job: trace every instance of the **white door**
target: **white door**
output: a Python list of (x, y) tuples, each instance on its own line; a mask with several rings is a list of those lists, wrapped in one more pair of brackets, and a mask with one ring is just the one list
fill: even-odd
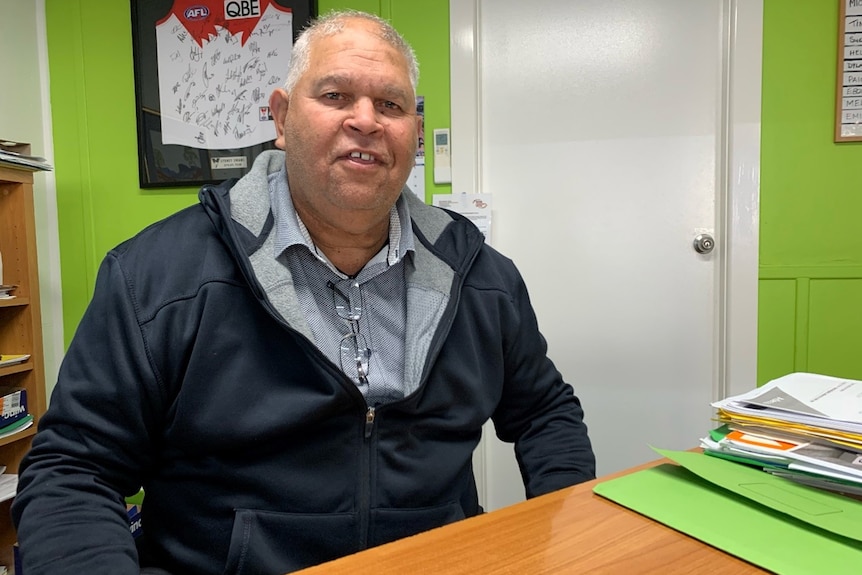
[[(515, 261), (525, 278), (554, 362), (582, 400), (601, 475), (657, 458), (649, 446), (677, 449), (691, 448), (713, 426), (711, 400), (755, 386), (760, 77), (762, 1), (705, 0), (451, 0), (453, 193), (480, 192), (492, 194), (492, 244)], [(490, 510), (523, 499), (523, 487), (509, 446), (496, 440), (489, 425), (474, 462), (485, 506)], [(692, 241), (701, 233), (715, 238), (715, 248), (708, 254), (697, 254)]]

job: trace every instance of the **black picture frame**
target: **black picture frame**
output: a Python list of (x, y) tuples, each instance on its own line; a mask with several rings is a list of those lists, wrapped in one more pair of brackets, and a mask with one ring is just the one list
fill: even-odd
[[(175, 5), (190, 9), (218, 5), (225, 7), (229, 4), (251, 6), (272, 3), (291, 10), (294, 41), (302, 29), (317, 16), (317, 2), (313, 0), (228, 0), (192, 2), (180, 0), (130, 0), (138, 148), (139, 179), (141, 188), (152, 188), (194, 186), (220, 182), (233, 177), (241, 177), (249, 170), (255, 157), (261, 152), (275, 147), (273, 141), (239, 148), (209, 149), (183, 145), (163, 143), (160, 105), (158, 60), (156, 40), (156, 24), (168, 16)], [(245, 167), (212, 170), (213, 163), (224, 157), (245, 158)]]

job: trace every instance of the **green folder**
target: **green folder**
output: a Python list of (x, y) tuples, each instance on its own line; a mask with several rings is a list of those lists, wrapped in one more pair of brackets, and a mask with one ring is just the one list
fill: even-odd
[(862, 503), (842, 496), (800, 485), (747, 466), (697, 453), (656, 450), (680, 464), (663, 464), (600, 483), (593, 488), (595, 493), (713, 546), (768, 570), (784, 575), (836, 574), (859, 575), (862, 564)]

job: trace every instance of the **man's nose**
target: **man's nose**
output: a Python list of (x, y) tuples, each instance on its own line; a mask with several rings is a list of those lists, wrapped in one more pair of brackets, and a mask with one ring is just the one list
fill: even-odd
[(351, 130), (357, 131), (365, 135), (370, 135), (381, 129), (378, 113), (372, 100), (368, 98), (361, 98), (356, 100), (352, 108), (351, 113), (345, 122), (345, 126)]

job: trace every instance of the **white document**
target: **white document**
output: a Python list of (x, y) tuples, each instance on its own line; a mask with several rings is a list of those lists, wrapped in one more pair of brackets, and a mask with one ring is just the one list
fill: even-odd
[(156, 34), (162, 138), (163, 143), (206, 149), (244, 148), (273, 140), (276, 134), (268, 103), (272, 91), (284, 83), (292, 48), (292, 13), (273, 3), (265, 0), (259, 3), (263, 13), (239, 17), (229, 17), (199, 8), (199, 16), (191, 15), (175, 7), (167, 17), (156, 25)]
[(774, 380), (749, 392), (713, 403), (712, 406), (728, 412), (757, 417), (771, 418), (817, 426), (822, 426), (862, 434), (862, 381), (853, 380), (809, 373), (793, 373)]
[(18, 474), (7, 474), (3, 473), (0, 477), (0, 502), (5, 501), (14, 497), (17, 490), (18, 478)]
[(424, 134), (424, 123), (425, 97), (421, 95), (416, 95), (416, 107), (417, 115), (420, 119), (417, 148), (414, 166), (407, 181), (408, 188), (424, 203), (426, 190), (425, 181), (425, 157)]
[(433, 205), (454, 211), (463, 215), (472, 221), (484, 235), (486, 243), (491, 244), (492, 202), (491, 194), (454, 194), (434, 194), (433, 199)]
[(413, 168), (407, 181), (407, 185), (412, 192), (424, 203), (425, 201), (425, 157), (417, 155), (414, 167)]

